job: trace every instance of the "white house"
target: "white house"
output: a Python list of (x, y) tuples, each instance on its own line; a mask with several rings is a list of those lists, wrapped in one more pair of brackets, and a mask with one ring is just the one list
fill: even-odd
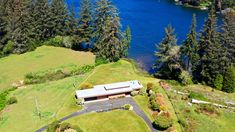
[(85, 103), (86, 102), (97, 100), (109, 99), (113, 98), (124, 97), (128, 95), (133, 91), (137, 91), (143, 88), (143, 86), (140, 82), (136, 80), (132, 80), (132, 81), (121, 82), (109, 84), (99, 85), (94, 86), (92, 89), (78, 90), (76, 92), (76, 98), (80, 99), (84, 99)]

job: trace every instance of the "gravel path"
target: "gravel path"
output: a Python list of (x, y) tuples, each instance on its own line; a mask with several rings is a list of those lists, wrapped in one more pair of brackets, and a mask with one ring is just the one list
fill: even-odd
[[(152, 123), (145, 113), (143, 111), (134, 100), (130, 97), (125, 97), (127, 98), (124, 98), (112, 100), (103, 101), (90, 103), (84, 105), (84, 109), (73, 113), (60, 119), (59, 121), (63, 122), (64, 121), (77, 116), (88, 113), (92, 112), (107, 111), (117, 108), (119, 108), (125, 104), (131, 104), (133, 107), (133, 111), (144, 120), (152, 132), (156, 131), (157, 130), (153, 127)], [(41, 132), (47, 129), (48, 125), (46, 125), (35, 131), (36, 132)]]

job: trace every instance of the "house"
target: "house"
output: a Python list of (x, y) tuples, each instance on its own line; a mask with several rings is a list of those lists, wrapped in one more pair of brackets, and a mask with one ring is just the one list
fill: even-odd
[(140, 82), (136, 80), (132, 80), (132, 81), (121, 82), (109, 84), (99, 85), (94, 86), (92, 89), (78, 90), (77, 89), (75, 97), (78, 99), (82, 99), (84, 102), (84, 103), (92, 101), (101, 100), (105, 100), (115, 98), (124, 97), (130, 95), (131, 92), (133, 91), (137, 91), (143, 88), (143, 86)]

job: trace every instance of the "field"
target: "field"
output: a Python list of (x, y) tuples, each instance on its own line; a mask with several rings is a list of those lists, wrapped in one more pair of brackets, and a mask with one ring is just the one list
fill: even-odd
[[(231, 109), (227, 109), (214, 107), (209, 107), (203, 111), (199, 112), (198, 113), (198, 108), (202, 108), (200, 107), (202, 106), (193, 104), (192, 106), (188, 105), (188, 102), (190, 102), (190, 99), (183, 99), (186, 98), (181, 95), (171, 92), (173, 91), (168, 91), (168, 94), (170, 97), (179, 120), (185, 131), (190, 131), (190, 130), (194, 131), (203, 132), (205, 131), (210, 132), (218, 131), (220, 132), (235, 131), (235, 111)], [(179, 91), (188, 92), (192, 92), (198, 93), (208, 100), (208, 101), (217, 103), (222, 104), (227, 101), (231, 101), (234, 102), (235, 98), (235, 94), (233, 93), (230, 94), (219, 91), (216, 90), (212, 92), (212, 89), (209, 87), (201, 85), (179, 86), (174, 86), (173, 84), (172, 88)]]
[(26, 54), (18, 55), (11, 55), (7, 57), (3, 58), (0, 59), (0, 91), (4, 89), (7, 89), (11, 87), (13, 83), (18, 81), (23, 80), (25, 74), (42, 70), (45, 70), (62, 66), (73, 64), (80, 66), (94, 63), (95, 56), (91, 53), (87, 52), (83, 52), (71, 51), (73, 50), (63, 48), (46, 46), (43, 46), (38, 48), (34, 51), (25, 53)]
[(115, 111), (111, 111), (102, 113), (92, 113), (86, 114), (70, 119), (67, 121), (65, 122), (68, 122), (72, 124), (77, 124), (86, 132), (105, 132), (103, 131), (110, 132), (135, 132), (148, 132), (150, 131), (148, 127), (143, 120), (139, 117), (133, 112), (132, 111), (114, 110)]

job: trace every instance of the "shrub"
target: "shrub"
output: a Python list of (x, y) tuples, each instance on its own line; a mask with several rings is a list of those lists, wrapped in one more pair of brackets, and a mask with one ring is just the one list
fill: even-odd
[(166, 109), (166, 106), (162, 105), (158, 108), (162, 111), (166, 111), (167, 107)]
[(207, 98), (205, 98), (203, 94), (198, 93), (191, 91), (189, 95), (187, 96), (192, 99), (205, 100), (206, 102)]
[(143, 96), (146, 95), (146, 92), (144, 88), (142, 88), (139, 92), (139, 94)]
[(186, 85), (193, 84), (192, 78), (188, 71), (182, 71), (180, 74), (179, 79), (182, 85)]
[(82, 89), (88, 89), (93, 88), (93, 85), (91, 83), (87, 82), (83, 83), (80, 87)]
[(63, 46), (63, 37), (61, 36), (55, 36), (54, 38), (50, 38), (48, 41), (44, 42), (46, 45), (49, 45), (61, 47)]
[(132, 91), (131, 94), (131, 96), (135, 96), (139, 94), (139, 91)]
[(199, 105), (198, 105), (197, 109), (195, 111), (199, 113), (205, 113), (209, 115), (211, 114), (215, 114), (219, 115), (220, 114), (218, 110), (217, 110), (215, 106), (207, 104), (201, 104)]
[(123, 109), (130, 110), (132, 106), (130, 104), (126, 104), (121, 107), (125, 108)]
[(154, 88), (154, 84), (152, 82), (148, 82), (150, 83), (147, 83), (147, 90), (152, 90)]
[(72, 37), (71, 36), (67, 36), (63, 38), (63, 45), (67, 48), (72, 48), (74, 42)]
[(16, 97), (10, 97), (8, 101), (7, 100), (7, 104), (13, 104), (18, 102)]
[(225, 74), (224, 79), (223, 86), (222, 90), (229, 93), (233, 93), (235, 90), (235, 69), (232, 65), (231, 68), (230, 66)]
[(47, 132), (55, 132), (60, 126), (60, 122), (59, 121), (56, 121), (52, 122), (52, 123), (48, 125)]
[(220, 74), (219, 73), (216, 77), (215, 82), (214, 80), (214, 85), (217, 90), (221, 90), (223, 86), (223, 76)]
[(77, 125), (72, 125), (72, 127), (70, 127), (78, 132), (83, 132), (83, 130)]
[(157, 117), (154, 122), (155, 123), (153, 123), (155, 127), (160, 129), (164, 130), (172, 126), (173, 122), (173, 120), (170, 115), (169, 117), (168, 115), (163, 113), (164, 114), (161, 114), (158, 116)]
[(71, 124), (69, 123), (65, 122), (60, 124), (60, 129), (61, 131), (65, 131), (67, 129), (71, 128)]
[(2, 52), (4, 53), (2, 54), (8, 54), (12, 53), (13, 49), (13, 45), (14, 45), (13, 41), (8, 41), (6, 45), (4, 47)]
[(80, 105), (84, 104), (84, 99), (77, 99), (76, 102), (79, 106)]
[(97, 66), (103, 64), (107, 64), (108, 62), (109, 61), (105, 59), (100, 57), (96, 57), (95, 62), (96, 67)]
[(155, 111), (160, 109), (160, 105), (154, 100), (151, 100), (150, 103), (151, 109)]

